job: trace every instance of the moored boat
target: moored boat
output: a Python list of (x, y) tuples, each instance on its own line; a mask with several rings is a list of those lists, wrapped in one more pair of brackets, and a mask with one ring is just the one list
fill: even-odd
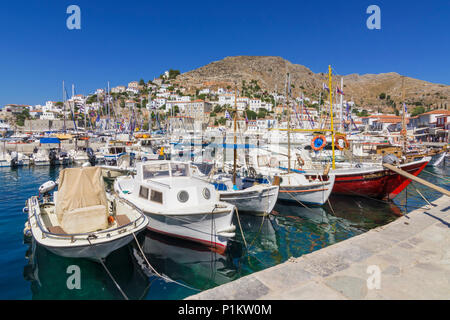
[(105, 258), (113, 251), (127, 244), (133, 240), (133, 234), (137, 234), (145, 228), (148, 222), (147, 217), (139, 211), (113, 195), (106, 193), (101, 173), (101, 169), (96, 167), (63, 169), (60, 174), (58, 190), (51, 197), (50, 192), (56, 187), (56, 183), (49, 182), (41, 186), (39, 191), (40, 196), (34, 196), (27, 200), (28, 221), (27, 225), (31, 230), (32, 235), (35, 241), (57, 255), (74, 258), (86, 258), (97, 260)]
[(114, 189), (120, 197), (144, 212), (149, 219), (148, 229), (164, 234), (204, 244), (219, 252), (225, 252), (229, 238), (234, 237), (235, 226), (231, 223), (234, 211), (234, 206), (224, 202), (217, 201), (214, 187), (201, 179), (192, 176), (188, 163), (160, 160), (155, 161), (137, 163), (135, 176), (124, 176), (116, 178), (114, 185)]

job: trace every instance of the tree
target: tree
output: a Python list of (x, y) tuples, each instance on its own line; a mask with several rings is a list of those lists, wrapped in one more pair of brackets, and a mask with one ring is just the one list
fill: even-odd
[(386, 98), (386, 94), (385, 93), (381, 93), (379, 97), (382, 101), (383, 100)]
[(169, 71), (169, 79), (175, 79), (179, 74), (180, 76), (180, 72), (179, 70), (175, 70), (171, 69)]
[(216, 113), (221, 113), (223, 110), (222, 106), (218, 105), (217, 104), (214, 108), (213, 112)]
[(145, 81), (141, 78), (139, 82), (139, 85), (144, 86), (145, 86)]
[(22, 126), (24, 126), (24, 123), (26, 119), (30, 119), (29, 109), (24, 109), (20, 114), (16, 115), (16, 121), (17, 125)]
[(250, 120), (255, 120), (257, 117), (258, 116), (257, 113), (251, 110), (246, 110), (247, 118)]
[(422, 106), (419, 106), (415, 107), (411, 113), (411, 116), (416, 116), (420, 114), (422, 114), (426, 112), (425, 108)]

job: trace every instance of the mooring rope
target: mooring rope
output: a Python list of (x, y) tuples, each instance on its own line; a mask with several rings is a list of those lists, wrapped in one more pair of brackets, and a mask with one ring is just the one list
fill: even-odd
[[(101, 264), (106, 271), (109, 276), (113, 282), (124, 298), (125, 300), (129, 300), (129, 299), (125, 293), (123, 291), (120, 286), (115, 279), (103, 261), (103, 258), (98, 257), (97, 259)], [(87, 240), (90, 246), (93, 247), (95, 252), (97, 253), (97, 249), (91, 242), (89, 236), (88, 236), (86, 240)]]
[(201, 290), (191, 287), (182, 283), (176, 281), (165, 276), (160, 274), (149, 262), (144, 253), (138, 241), (134, 232), (132, 233), (138, 248), (140, 251), (144, 259), (149, 267), (155, 274), (161, 278), (166, 280), (170, 282), (172, 282), (187, 288), (193, 290), (197, 291), (201, 291)]
[(422, 171), (436, 177), (441, 179), (447, 182), (450, 182), (450, 179), (446, 178), (443, 177), (448, 177), (448, 175), (442, 174), (442, 176), (435, 174), (424, 169)]

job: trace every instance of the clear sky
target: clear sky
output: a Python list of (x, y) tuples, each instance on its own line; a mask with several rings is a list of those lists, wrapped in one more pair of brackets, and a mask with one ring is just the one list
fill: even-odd
[[(49, 100), (62, 100), (62, 80), (65, 80), (68, 92), (74, 82), (77, 93), (87, 94), (98, 88), (105, 88), (109, 80), (111, 86), (126, 85), (129, 81), (143, 79), (147, 81), (171, 68), (186, 72), (227, 56), (246, 55), (263, 55), (280, 56), (294, 63), (304, 65), (314, 72), (326, 72), (330, 63), (339, 74), (397, 72), (404, 75), (437, 83), (450, 84), (450, 0), (409, 1), (403, 0), (350, 0), (242, 1), (227, 0), (191, 1), (162, 0), (156, 1), (72, 0), (32, 1), (0, 1), (0, 107), (7, 103), (28, 104), (42, 104)], [(70, 30), (66, 27), (67, 7), (74, 4), (81, 8), (81, 30)], [(370, 30), (366, 27), (367, 7), (374, 4), (381, 8), (381, 30)]]

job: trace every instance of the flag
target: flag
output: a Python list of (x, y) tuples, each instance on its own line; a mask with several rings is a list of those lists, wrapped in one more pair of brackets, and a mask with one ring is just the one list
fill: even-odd
[(404, 112), (406, 115), (407, 111), (407, 107), (405, 103), (403, 103), (404, 108)]
[(324, 82), (323, 85), (323, 90), (325, 90), (329, 92), (330, 92), (328, 87)]
[(337, 85), (336, 89), (336, 93), (339, 94), (344, 95), (343, 91), (341, 90), (340, 89)]
[(231, 115), (229, 114), (227, 110), (225, 110), (225, 115), (226, 119), (232, 119)]
[(248, 120), (247, 113), (245, 113), (245, 120), (246, 124), (248, 124)]

